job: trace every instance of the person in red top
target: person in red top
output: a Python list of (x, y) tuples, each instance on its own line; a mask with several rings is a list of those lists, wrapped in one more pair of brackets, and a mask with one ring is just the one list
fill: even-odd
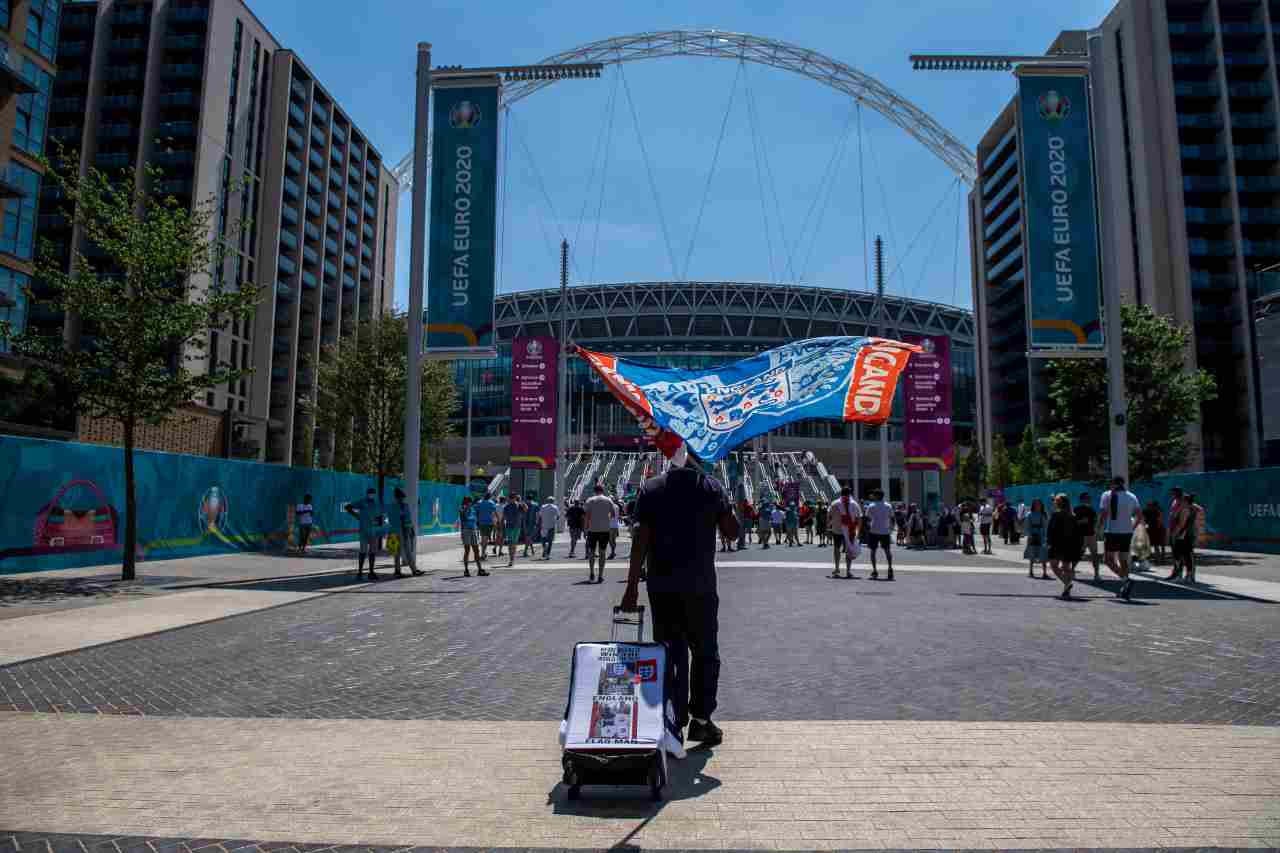
[(801, 504), (799, 512), (799, 523), (801, 528), (805, 530), (806, 540), (806, 544), (813, 544), (813, 517), (814, 511), (812, 506), (806, 501)]

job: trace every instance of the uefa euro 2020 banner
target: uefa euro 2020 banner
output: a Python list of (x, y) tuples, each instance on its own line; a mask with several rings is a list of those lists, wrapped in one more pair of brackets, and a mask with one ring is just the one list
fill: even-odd
[(1019, 75), (1018, 107), (1020, 168), (1024, 194), (1026, 283), (1029, 325), (1029, 345), (1031, 350), (1100, 350), (1104, 345), (1101, 319), (1098, 214), (1090, 126), (1088, 79), (1084, 74), (1058, 70), (1048, 73), (1024, 69)]
[(882, 424), (889, 417), (899, 376), (920, 346), (882, 338), (852, 337), (823, 337), (794, 342), (724, 366), (702, 370), (661, 368), (579, 348), (577, 353), (586, 360), (667, 457), (675, 456), (683, 445), (705, 462), (717, 462), (745, 441), (797, 421), (815, 419)]
[(453, 82), (443, 81), (434, 88), (430, 226), (426, 310), (426, 349), (465, 357), (470, 349), (476, 355), (491, 354), (493, 343), (493, 312), (495, 283), (498, 81), (494, 78)]

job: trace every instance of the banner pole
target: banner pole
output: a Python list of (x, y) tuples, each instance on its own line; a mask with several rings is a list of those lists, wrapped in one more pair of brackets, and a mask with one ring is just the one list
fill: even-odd
[(418, 507), (420, 466), (422, 333), (425, 319), (423, 309), (423, 290), (425, 282), (425, 240), (427, 227), (428, 157), (429, 104), (431, 80), (431, 43), (419, 42), (417, 48), (415, 120), (414, 125), (414, 176), (411, 213), (411, 244), (407, 328), (408, 338), (403, 480), (405, 485), (406, 498), (415, 531), (419, 526)]
[(561, 528), (565, 523), (563, 507), (566, 487), (565, 478), (567, 442), (566, 422), (568, 414), (567, 397), (567, 305), (568, 259), (569, 244), (567, 240), (562, 240), (560, 262), (560, 295), (558, 356), (557, 399), (557, 431), (556, 454), (554, 473), (554, 493), (556, 506), (561, 510)]
[(472, 362), (468, 360), (465, 364), (466, 398), (466, 426), (465, 430), (464, 483), (467, 495), (470, 495), (472, 472)]
[[(1127, 432), (1127, 397), (1124, 376), (1120, 280), (1118, 275), (1113, 231), (1103, 222), (1099, 222), (1099, 250), (1101, 258), (1108, 382), (1110, 449), (1112, 476), (1129, 480), (1129, 460)], [(1096, 139), (1106, 138), (1106, 110), (1101, 104), (1099, 93), (1103, 76), (1101, 32), (1093, 32), (1088, 35), (1090, 105), (1091, 109), (1091, 144), (1095, 148), (1094, 165), (1098, 187), (1105, 186), (1110, 168), (1107, 158), (1096, 156)], [(1097, 192), (1098, 218), (1102, 214), (1101, 194)]]

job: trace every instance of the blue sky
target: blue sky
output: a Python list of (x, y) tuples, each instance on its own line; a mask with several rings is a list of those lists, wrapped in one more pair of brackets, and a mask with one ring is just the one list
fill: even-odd
[[(559, 240), (566, 235), (573, 246), (572, 283), (674, 279), (802, 282), (842, 288), (864, 288), (863, 206), (868, 238), (885, 237), (889, 293), (970, 306), (967, 226), (955, 176), (935, 155), (870, 108), (862, 108), (862, 168), (860, 180), (856, 113), (848, 96), (796, 74), (722, 59), (674, 58), (629, 63), (593, 81), (565, 81), (522, 100), (510, 110), (500, 291), (557, 285)], [(715, 29), (754, 34), (812, 49), (871, 75), (928, 113), (971, 149), (1014, 91), (1008, 74), (913, 72), (905, 57), (912, 52), (1040, 52), (1063, 29), (1095, 27), (1113, 4), (1104, 0), (992, 2), (667, 2), (620, 3), (541, 0), (522, 2), (438, 2), (319, 0), (247, 0), (278, 40), (296, 51), (392, 164), (411, 149), (415, 49), (419, 39), (433, 43), (433, 64), (491, 65), (533, 63), (576, 46), (614, 36), (670, 29)], [(406, 193), (400, 215), (397, 303), (407, 304), (409, 205)], [(714, 172), (710, 170), (722, 125), (725, 130)]]

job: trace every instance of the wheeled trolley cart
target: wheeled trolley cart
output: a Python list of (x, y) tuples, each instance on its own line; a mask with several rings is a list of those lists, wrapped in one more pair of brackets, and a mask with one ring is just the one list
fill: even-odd
[[(629, 613), (615, 606), (610, 642), (579, 642), (574, 647), (568, 702), (561, 730), (563, 780), (571, 800), (579, 798), (582, 785), (647, 785), (654, 800), (660, 800), (667, 780), (666, 749), (672, 731), (666, 699), (672, 676), (665, 645), (644, 641), (644, 607)], [(617, 641), (618, 632), (633, 625), (637, 628), (636, 642)]]

